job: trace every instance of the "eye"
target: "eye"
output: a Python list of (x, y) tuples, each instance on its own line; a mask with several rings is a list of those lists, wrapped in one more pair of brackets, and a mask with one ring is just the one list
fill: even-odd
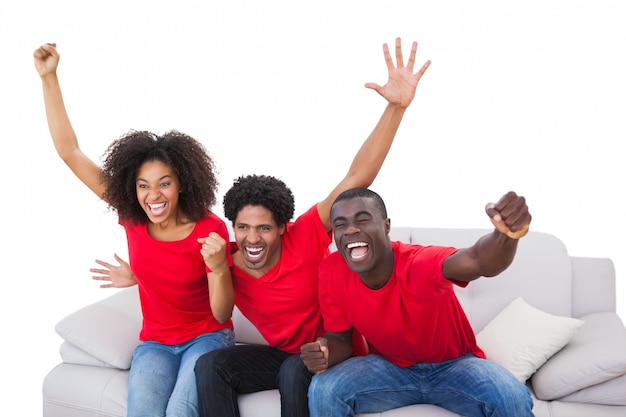
[(271, 227), (267, 225), (262, 225), (264, 226), (260, 226), (259, 229), (264, 232), (267, 232), (271, 230)]
[(171, 182), (164, 182), (160, 184), (160, 187), (167, 187), (171, 185)]
[(243, 224), (239, 224), (236, 226), (237, 230), (246, 230), (248, 228), (247, 225)]
[(148, 188), (147, 184), (141, 183), (140, 183), (136, 185), (138, 186), (136, 187), (143, 189)]

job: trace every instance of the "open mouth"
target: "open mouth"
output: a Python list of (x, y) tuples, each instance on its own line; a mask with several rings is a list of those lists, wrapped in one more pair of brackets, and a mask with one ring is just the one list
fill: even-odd
[(364, 242), (353, 242), (346, 245), (347, 252), (352, 260), (359, 260), (363, 258), (368, 254), (369, 250), (369, 245)]
[(160, 215), (164, 213), (166, 208), (166, 204), (167, 203), (164, 202), (160, 203), (148, 203), (147, 205), (148, 209), (151, 214), (156, 216)]
[(264, 248), (262, 247), (245, 247), (245, 252), (246, 256), (249, 260), (254, 262), (257, 261), (263, 256), (264, 252)]

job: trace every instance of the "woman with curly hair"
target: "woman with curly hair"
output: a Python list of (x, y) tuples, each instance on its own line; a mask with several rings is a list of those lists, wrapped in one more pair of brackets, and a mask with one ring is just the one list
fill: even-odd
[(82, 152), (66, 112), (56, 71), (60, 57), (54, 44), (44, 44), (34, 52), (35, 66), (41, 78), (48, 125), (57, 153), (83, 183), (114, 210), (126, 232), (130, 260), (128, 264), (115, 255), (122, 269), (131, 267), (133, 274), (116, 274), (116, 266), (97, 260), (106, 270), (91, 270), (104, 274), (103, 279), (112, 281), (102, 287), (125, 287), (138, 284), (143, 318), (139, 344), (134, 352), (130, 370), (128, 393), (128, 416), (198, 416), (198, 402), (194, 368), (197, 358), (207, 352), (234, 345), (231, 316), (234, 302), (230, 268), (231, 260), (227, 247), (229, 236), (225, 223), (210, 210), (216, 199), (217, 182), (212, 158), (198, 141), (175, 130), (161, 135), (145, 131), (132, 131), (113, 142), (105, 152), (103, 166), (99, 167)]

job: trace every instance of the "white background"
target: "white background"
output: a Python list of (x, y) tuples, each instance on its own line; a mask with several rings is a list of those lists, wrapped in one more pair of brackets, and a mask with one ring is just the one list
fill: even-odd
[[(383, 84), (387, 78), (381, 46), (401, 35), (407, 57), (411, 40), (419, 41), (418, 66), (429, 58), (433, 62), (420, 84), (384, 166), (373, 187), (385, 197), (393, 226), (491, 227), (482, 207), (512, 189), (526, 197), (533, 216), (532, 229), (560, 236), (572, 255), (612, 257), (618, 274), (618, 310), (626, 318), (626, 286), (621, 279), (626, 271), (623, 143), (626, 138), (626, 7), (622, 1), (320, 1), (311, 2), (277, 1), (76, 1), (10, 0), (0, 4), (0, 160), (2, 237), (0, 302), (2, 326), (2, 407), (25, 415), (41, 415), (41, 386), (44, 375), (60, 360), (54, 324), (71, 311), (116, 291), (99, 289), (88, 272), (95, 258), (111, 259), (114, 251), (126, 257), (125, 237), (113, 214), (73, 176), (55, 153), (47, 130), (39, 78), (33, 66), (32, 51), (44, 42), (56, 42), (61, 55), (59, 74), (69, 114), (84, 151), (98, 162), (108, 143), (132, 128), (161, 132), (174, 128), (201, 139), (219, 164), (220, 198), (239, 174), (274, 174), (287, 182), (297, 198), (297, 215), (324, 196), (344, 174), (354, 154), (381, 114), (386, 101), (362, 85), (370, 80)], [(214, 210), (222, 216), (221, 203)]]

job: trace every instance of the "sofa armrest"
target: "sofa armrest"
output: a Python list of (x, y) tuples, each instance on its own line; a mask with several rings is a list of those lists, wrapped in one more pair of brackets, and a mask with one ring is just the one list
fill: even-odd
[(83, 365), (90, 366), (103, 367), (107, 367), (114, 368), (109, 364), (100, 360), (88, 353), (66, 341), (62, 341), (64, 342), (61, 344), (59, 352), (64, 363), (69, 364)]
[(599, 312), (616, 312), (616, 293), (615, 272), (614, 265), (611, 259), (605, 258), (575, 257), (571, 257), (573, 282), (572, 289), (572, 317), (578, 317)]
[(599, 384), (626, 374), (626, 329), (620, 318), (614, 313), (595, 313), (580, 318), (585, 322), (567, 345), (544, 364), (531, 378), (532, 387), (538, 399), (545, 400), (556, 400), (580, 390), (594, 385)]
[(82, 308), (67, 316), (56, 324), (55, 330), (63, 339), (76, 348), (111, 367), (121, 369), (129, 369), (134, 349), (139, 342), (139, 336), (142, 318), (136, 286), (120, 291), (102, 300)]

